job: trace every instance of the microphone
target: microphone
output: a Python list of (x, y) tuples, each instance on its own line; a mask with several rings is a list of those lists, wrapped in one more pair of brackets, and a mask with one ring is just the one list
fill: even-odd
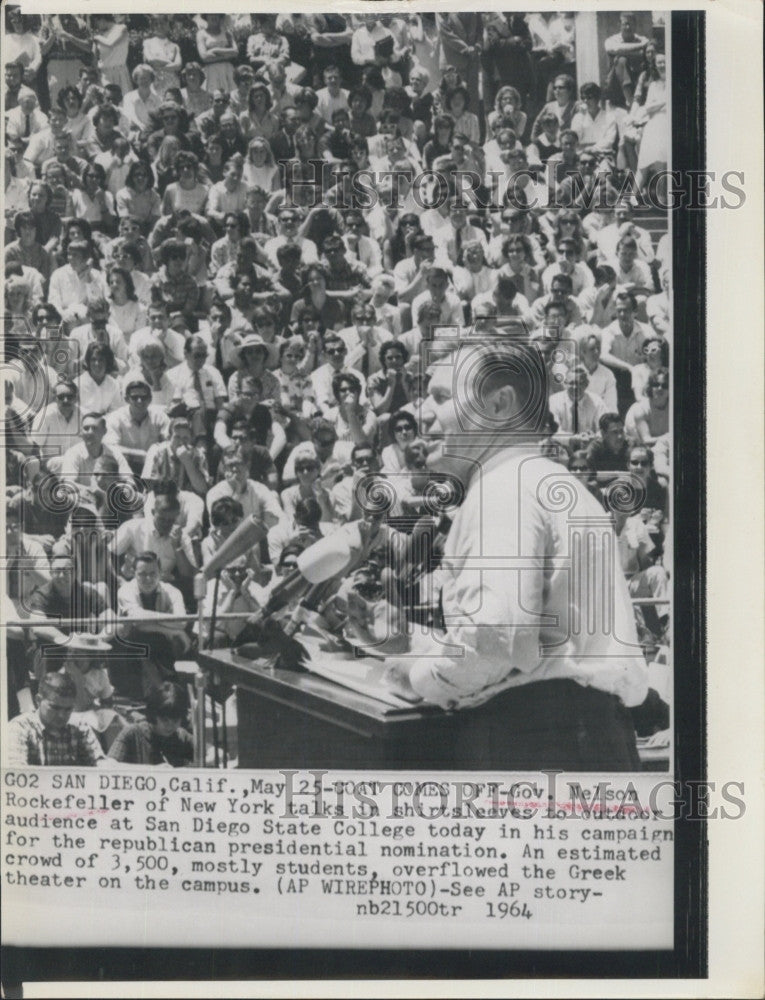
[(267, 534), (266, 530), (260, 519), (256, 515), (252, 514), (245, 518), (225, 541), (213, 556), (207, 562), (203, 569), (204, 578), (208, 580), (214, 577), (217, 573), (261, 541)]
[(293, 618), (284, 629), (288, 635), (293, 635), (303, 620), (297, 609), (303, 607), (303, 613), (318, 608), (334, 578), (347, 572), (354, 564), (363, 550), (362, 541), (357, 522), (351, 522), (307, 547), (298, 557), (296, 569), (277, 584), (257, 617), (262, 621), (288, 605), (296, 598), (303, 598), (293, 614)]

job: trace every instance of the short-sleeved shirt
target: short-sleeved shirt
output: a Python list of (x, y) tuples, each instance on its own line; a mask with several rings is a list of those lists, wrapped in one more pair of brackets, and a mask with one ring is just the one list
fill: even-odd
[(150, 446), (169, 437), (169, 419), (161, 407), (150, 404), (146, 418), (139, 424), (134, 421), (131, 415), (129, 406), (124, 406), (107, 416), (107, 434), (104, 442), (127, 448), (147, 451)]
[[(117, 557), (129, 554), (133, 556), (150, 551), (155, 552), (159, 560), (161, 580), (167, 581), (172, 579), (177, 567), (178, 556), (169, 536), (158, 536), (152, 520), (144, 517), (125, 522), (118, 529), (113, 542)], [(184, 530), (181, 535), (181, 546), (189, 562), (194, 565), (196, 561), (191, 540)]]
[(105, 756), (92, 729), (84, 722), (69, 723), (59, 734), (43, 726), (38, 710), (14, 718), (7, 725), (8, 766), (12, 767), (33, 766), (95, 766)]
[[(227, 397), (227, 391), (220, 372), (210, 364), (205, 364), (198, 373), (193, 372), (185, 361), (169, 372), (169, 378), (174, 387), (174, 397), (182, 400), (192, 408), (200, 406), (200, 401), (206, 410), (215, 410), (216, 400)], [(198, 374), (203, 398), (199, 401), (199, 391), (196, 384), (195, 374)]]
[[(29, 606), (30, 610), (42, 614), (48, 618), (56, 618), (91, 617), (95, 619), (106, 609), (106, 603), (97, 589), (73, 579), (67, 593), (63, 595), (49, 582), (37, 588), (31, 596)], [(70, 629), (62, 626), (61, 631), (68, 633)]]
[(246, 518), (253, 513), (262, 521), (266, 528), (271, 528), (284, 518), (284, 512), (276, 494), (265, 485), (248, 479), (242, 494), (235, 494), (226, 480), (217, 484), (207, 493), (207, 506), (210, 511), (214, 502), (222, 497), (232, 497), (241, 503)]
[(635, 320), (632, 332), (628, 338), (622, 333), (618, 321), (614, 321), (602, 330), (602, 353), (609, 353), (624, 362), (633, 366), (644, 362), (643, 345), (649, 334), (645, 327)]

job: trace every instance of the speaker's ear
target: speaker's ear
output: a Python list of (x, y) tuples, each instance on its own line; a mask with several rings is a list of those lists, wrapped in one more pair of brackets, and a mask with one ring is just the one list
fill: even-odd
[(514, 415), (516, 406), (516, 393), (512, 386), (505, 385), (501, 387), (494, 392), (492, 402), (492, 410), (495, 415), (499, 416), (503, 414), (508, 415)]

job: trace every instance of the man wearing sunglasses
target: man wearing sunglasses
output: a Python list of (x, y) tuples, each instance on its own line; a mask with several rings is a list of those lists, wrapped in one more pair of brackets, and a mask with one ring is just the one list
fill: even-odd
[(116, 446), (125, 456), (135, 472), (139, 475), (143, 469), (148, 451), (151, 446), (169, 437), (169, 420), (163, 408), (152, 405), (152, 392), (149, 386), (143, 379), (134, 378), (125, 387), (126, 405), (112, 412), (107, 419), (108, 432), (104, 441), (109, 445)]
[(572, 283), (572, 293), (576, 298), (586, 289), (594, 285), (594, 277), (587, 264), (578, 259), (577, 242), (568, 236), (558, 240), (556, 247), (557, 258), (555, 263), (548, 266), (542, 274), (542, 282), (545, 293), (549, 293), (551, 289), (553, 278), (560, 274), (570, 276)]
[(227, 400), (227, 391), (220, 372), (209, 361), (207, 345), (200, 335), (192, 335), (187, 339), (184, 351), (184, 361), (168, 374), (174, 388), (172, 406), (183, 403), (191, 417), (194, 434), (212, 440), (212, 431), (216, 414)]
[(81, 412), (77, 402), (77, 388), (71, 380), (62, 380), (56, 385), (54, 401), (35, 417), (32, 426), (32, 440), (38, 448), (42, 460), (47, 463), (50, 470), (54, 471), (60, 464), (61, 455), (80, 441)]
[[(323, 362), (311, 375), (311, 379), (316, 400), (322, 415), (332, 414), (336, 409), (337, 403), (332, 388), (332, 380), (335, 374), (342, 372), (350, 372), (352, 368), (347, 364), (348, 348), (346, 341), (340, 334), (348, 332), (343, 330), (339, 334), (327, 333), (324, 339), (324, 345), (322, 354)], [(362, 383), (361, 402), (366, 402), (366, 380), (361, 371), (354, 368), (354, 373)]]

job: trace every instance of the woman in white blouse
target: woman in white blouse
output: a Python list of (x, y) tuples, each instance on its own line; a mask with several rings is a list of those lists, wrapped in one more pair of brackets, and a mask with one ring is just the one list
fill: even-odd
[(110, 270), (108, 279), (110, 311), (110, 321), (120, 329), (128, 346), (133, 333), (147, 325), (147, 313), (137, 296), (132, 276), (127, 269), (120, 267), (114, 267)]
[(259, 187), (268, 193), (277, 190), (280, 186), (280, 176), (268, 141), (261, 136), (257, 136), (249, 142), (247, 158), (244, 164), (242, 178), (243, 182), (249, 187)]
[(109, 345), (92, 342), (87, 347), (83, 361), (82, 372), (76, 380), (80, 405), (82, 413), (107, 413), (117, 409), (123, 405), (122, 395), (119, 381), (114, 376), (117, 370), (116, 360)]

